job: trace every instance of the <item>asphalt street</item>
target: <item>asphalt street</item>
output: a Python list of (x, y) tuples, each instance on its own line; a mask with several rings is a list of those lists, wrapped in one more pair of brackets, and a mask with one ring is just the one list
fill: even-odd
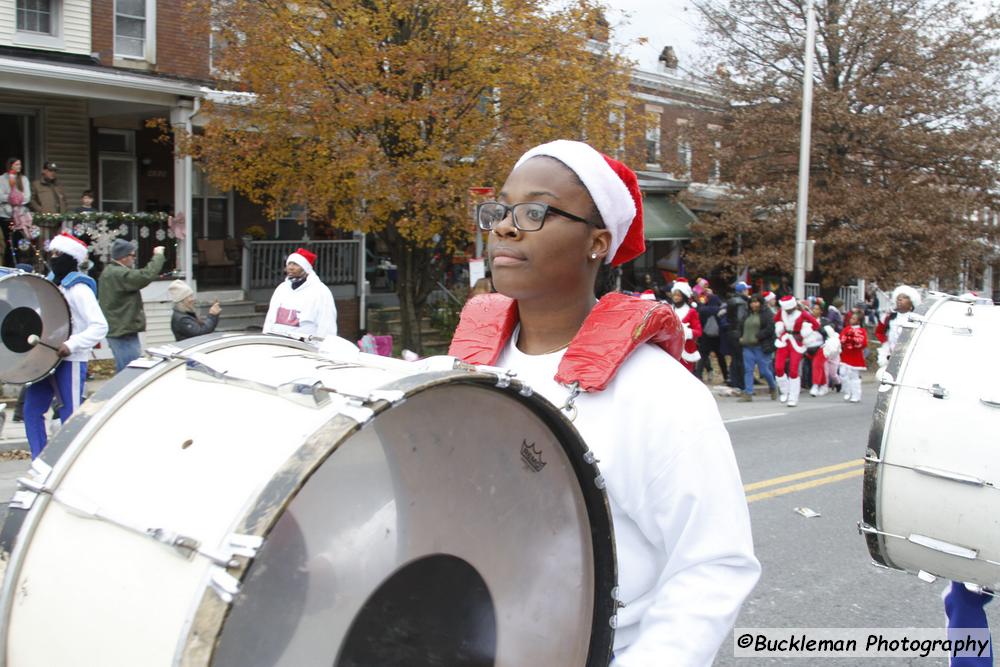
[[(846, 404), (838, 393), (816, 398), (803, 394), (798, 407), (790, 408), (767, 399), (738, 404), (735, 398), (719, 398), (720, 410), (730, 432), (748, 498), (756, 552), (762, 564), (762, 577), (738, 618), (736, 628), (943, 628), (944, 614), (940, 595), (948, 582), (925, 583), (910, 575), (873, 566), (864, 540), (856, 531), (862, 507), (862, 460), (867, 442), (876, 395), (874, 383), (868, 377), (861, 404)], [(734, 644), (731, 636), (720, 648), (715, 664), (719, 667), (815, 664), (807, 657), (760, 658), (734, 657)], [(915, 665), (946, 665), (945, 658), (815, 658), (815, 663), (824, 667), (855, 666), (866, 664)], [(991, 627), (1000, 628), (1000, 603), (988, 605)], [(807, 507), (820, 515), (807, 519), (794, 509)]]

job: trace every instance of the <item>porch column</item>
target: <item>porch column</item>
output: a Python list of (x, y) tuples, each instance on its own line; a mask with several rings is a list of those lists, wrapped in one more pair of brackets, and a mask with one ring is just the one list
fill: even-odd
[(195, 111), (193, 100), (181, 99), (171, 110), (170, 120), (175, 136), (174, 171), (174, 215), (184, 213), (185, 225), (184, 239), (178, 245), (177, 265), (183, 272), (185, 281), (195, 290), (192, 256), (193, 241), (192, 188), (192, 158), (179, 153), (176, 143), (176, 136), (181, 133), (190, 134), (192, 129), (191, 117)]

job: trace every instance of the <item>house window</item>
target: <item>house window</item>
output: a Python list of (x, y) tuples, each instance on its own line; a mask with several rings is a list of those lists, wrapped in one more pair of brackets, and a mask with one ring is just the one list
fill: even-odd
[(47, 35), (54, 35), (57, 23), (55, 13), (56, 0), (17, 0), (16, 7), (17, 18), (16, 23), (17, 30), (21, 32), (29, 32)]
[(649, 166), (658, 168), (661, 154), (660, 149), (661, 140), (662, 110), (660, 107), (646, 105), (647, 127), (645, 134), (646, 161)]
[(141, 59), (147, 59), (147, 35), (149, 34), (151, 14), (147, 0), (115, 0), (115, 55), (122, 58)]
[(137, 167), (134, 153), (135, 139), (133, 130), (102, 129), (98, 131), (97, 141), (99, 173), (99, 196), (101, 209), (105, 211), (114, 211), (131, 212), (136, 210), (137, 200)]

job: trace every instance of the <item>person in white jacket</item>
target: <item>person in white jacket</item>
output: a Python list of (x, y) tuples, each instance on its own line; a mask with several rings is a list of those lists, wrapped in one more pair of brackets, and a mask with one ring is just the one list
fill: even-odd
[[(754, 554), (747, 504), (732, 447), (714, 399), (706, 387), (670, 354), (652, 344), (638, 344), (602, 387), (582, 388), (580, 383), (560, 381), (567, 362), (592, 367), (624, 347), (645, 328), (599, 322), (606, 300), (628, 302), (622, 294), (595, 299), (595, 279), (604, 263), (615, 267), (643, 253), (641, 198), (635, 174), (628, 167), (581, 142), (560, 140), (533, 148), (518, 161), (495, 201), (477, 207), (477, 225), (489, 233), (489, 254), (496, 295), (476, 297), (466, 307), (449, 353), (472, 363), (492, 364), (514, 370), (519, 378), (556, 406), (574, 405), (568, 416), (599, 462), (613, 518), (619, 579), (613, 667), (698, 667), (710, 665), (761, 572)], [(470, 343), (487, 319), (498, 322), (501, 335)], [(494, 307), (505, 299), (511, 305), (494, 318)], [(479, 350), (495, 339), (494, 351), (479, 358)], [(602, 338), (600, 344), (579, 345), (580, 339)]]
[(54, 353), (61, 359), (51, 375), (33, 384), (25, 391), (24, 422), (32, 458), (39, 456), (47, 442), (44, 416), (56, 394), (60, 398), (59, 418), (63, 424), (82, 403), (88, 362), (92, 350), (108, 332), (108, 325), (96, 298), (97, 286), (93, 279), (78, 271), (79, 263), (87, 258), (87, 245), (67, 232), (54, 237), (50, 243), (50, 272), (48, 279), (56, 284), (69, 305), (71, 320), (71, 335)]
[(325, 338), (337, 335), (337, 313), (335, 303), (330, 290), (315, 273), (316, 254), (299, 247), (286, 259), (286, 280), (279, 285), (272, 296), (263, 327), (263, 333), (276, 334), (302, 340), (312, 337)]

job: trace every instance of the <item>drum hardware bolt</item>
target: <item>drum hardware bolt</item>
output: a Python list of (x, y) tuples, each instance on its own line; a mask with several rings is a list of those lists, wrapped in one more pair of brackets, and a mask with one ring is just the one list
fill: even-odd
[(591, 451), (584, 452), (583, 458), (586, 463), (591, 464), (599, 463), (601, 460), (597, 459)]
[(599, 489), (603, 490), (606, 486), (606, 482), (602, 475), (598, 475), (595, 479), (595, 486)]
[(181, 444), (181, 448), (183, 449), (187, 449), (188, 448), (193, 444), (193, 440), (191, 439), (187, 439)]
[(519, 391), (520, 396), (529, 397), (533, 395), (533, 388), (528, 385), (522, 385)]

